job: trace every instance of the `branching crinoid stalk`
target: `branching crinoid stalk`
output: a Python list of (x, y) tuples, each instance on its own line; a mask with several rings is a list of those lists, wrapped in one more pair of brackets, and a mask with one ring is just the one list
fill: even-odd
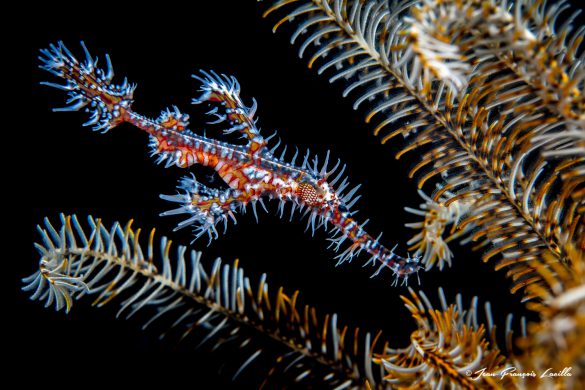
[[(532, 283), (542, 284), (542, 275), (535, 271), (535, 262), (568, 262), (568, 247), (585, 247), (585, 226), (582, 215), (585, 208), (585, 149), (583, 97), (585, 74), (580, 46), (583, 28), (572, 33), (571, 16), (559, 28), (556, 21), (567, 6), (554, 4), (547, 8), (538, 0), (520, 1), (514, 4), (506, 1), (452, 0), (360, 1), (283, 0), (274, 2), (265, 15), (286, 9), (288, 13), (275, 25), (275, 30), (289, 20), (297, 26), (290, 42), (301, 41), (299, 56), (310, 54), (309, 67), (319, 65), (319, 73), (331, 73), (330, 81), (345, 80), (344, 96), (354, 96), (356, 109), (367, 104), (371, 107), (366, 122), (379, 119), (373, 133), (383, 135), (383, 143), (400, 134), (407, 140), (397, 157), (416, 149), (419, 159), (408, 175), (417, 177), (419, 188), (434, 182), (432, 200), (444, 208), (463, 199), (470, 208), (456, 228), (473, 230), (472, 239), (485, 248), (484, 260), (499, 256), (498, 269), (505, 268), (513, 283), (512, 292)], [(450, 251), (442, 250), (429, 257), (444, 255), (447, 262)]]
[[(236, 260), (231, 266), (218, 259), (207, 267), (200, 253), (178, 245), (175, 259), (172, 255), (171, 242), (163, 237), (160, 242), (160, 256), (156, 255), (154, 229), (150, 234), (146, 250), (140, 242), (140, 229), (133, 231), (130, 222), (124, 227), (116, 223), (108, 230), (100, 221), (89, 217), (89, 230), (84, 229), (75, 216), (61, 215), (61, 227), (55, 228), (46, 218), (44, 227), (38, 227), (43, 242), (35, 245), (41, 255), (38, 271), (24, 280), (24, 290), (32, 292), (31, 299), (45, 301), (47, 306), (54, 304), (56, 309), (69, 311), (75, 301), (87, 296), (93, 298), (93, 305), (100, 307), (116, 300), (121, 301), (118, 316), (132, 317), (139, 312), (147, 312), (145, 328), (156, 322), (168, 323), (170, 329), (162, 335), (178, 334), (180, 339), (202, 336), (200, 344), (211, 343), (215, 349), (238, 346), (240, 354), (248, 354), (235, 374), (234, 379), (247, 367), (259, 364), (260, 356), (271, 355), (272, 368), (268, 370), (263, 385), (271, 385), (278, 381), (291, 381), (302, 386), (314, 385), (337, 389), (356, 388), (390, 388), (398, 385), (438, 385), (443, 384), (466, 385), (465, 372), (480, 367), (496, 370), (502, 369), (504, 360), (496, 345), (485, 340), (485, 328), (477, 324), (475, 298), (469, 311), (464, 310), (458, 295), (457, 304), (448, 306), (440, 289), (442, 311), (434, 310), (423, 292), (419, 293), (428, 308), (423, 306), (418, 295), (411, 290), (412, 300), (403, 298), (419, 327), (413, 334), (411, 347), (403, 349), (390, 349), (379, 331), (376, 336), (338, 325), (338, 315), (321, 315), (310, 305), (301, 305), (298, 290), (289, 296), (282, 288), (271, 294), (264, 274), (255, 288)], [(489, 379), (479, 378), (474, 385), (481, 386), (491, 383)], [(490, 321), (490, 334), (496, 335)]]
[[(419, 231), (407, 244), (412, 246), (409, 249), (422, 254), (421, 263), (424, 264), (427, 270), (431, 268), (437, 262), (440, 270), (446, 264), (451, 265), (453, 254), (448, 246), (448, 242), (467, 234), (476, 226), (472, 223), (463, 228), (459, 223), (463, 217), (468, 213), (474, 202), (468, 199), (461, 199), (451, 202), (447, 205), (443, 202), (437, 202), (419, 190), (419, 194), (426, 203), (421, 204), (420, 209), (415, 209), (405, 206), (405, 210), (413, 214), (424, 217), (424, 222), (408, 223), (404, 226), (419, 230)], [(444, 237), (445, 231), (450, 225), (448, 236)], [(469, 240), (463, 240), (463, 244)]]
[[(395, 349), (387, 349), (385, 355), (378, 357), (377, 361), (384, 365), (387, 371), (386, 380), (396, 388), (465, 388), (469, 389), (482, 388), (514, 388), (514, 381), (512, 377), (497, 375), (510, 367), (501, 352), (496, 342), (496, 328), (493, 324), (489, 303), (485, 305), (488, 327), (478, 322), (478, 299), (474, 296), (469, 309), (464, 309), (461, 295), (457, 295), (455, 304), (448, 305), (443, 290), (439, 289), (441, 308), (436, 310), (423, 292), (416, 293), (410, 288), (411, 298), (402, 296), (406, 306), (417, 323), (418, 329), (411, 334), (411, 343), (407, 348)], [(511, 314), (507, 322), (506, 337), (511, 336)], [(481, 372), (487, 372), (494, 375), (482, 376)]]
[(273, 357), (274, 365), (268, 374), (265, 384), (272, 380), (292, 381), (299, 384), (309, 381), (337, 388), (382, 387), (381, 379), (382, 369), (372, 364), (371, 355), (381, 351), (380, 332), (375, 337), (338, 325), (337, 315), (319, 315), (313, 307), (301, 304), (298, 290), (289, 296), (280, 287), (274, 294), (270, 290), (264, 274), (255, 288), (236, 261), (231, 266), (218, 259), (208, 266), (199, 253), (178, 245), (175, 258), (171, 259), (171, 242), (163, 237), (160, 242), (160, 256), (156, 255), (154, 229), (150, 234), (148, 244), (145, 250), (140, 242), (140, 230), (131, 230), (131, 221), (124, 227), (116, 223), (108, 230), (100, 221), (89, 217), (89, 230), (85, 230), (74, 216), (61, 216), (61, 227), (56, 228), (45, 218), (45, 227), (38, 227), (43, 242), (35, 245), (40, 254), (39, 271), (24, 280), (24, 290), (33, 292), (31, 298), (47, 302), (46, 306), (54, 304), (57, 310), (69, 310), (73, 302), (86, 296), (93, 297), (93, 304), (99, 307), (116, 300), (121, 301), (118, 316), (132, 317), (139, 311), (148, 312), (149, 319), (144, 326), (163, 321), (182, 339), (203, 332), (201, 344), (209, 342), (214, 344), (214, 350), (230, 342), (239, 349), (238, 355), (249, 354), (234, 377), (266, 352), (259, 340), (278, 345), (276, 349), (265, 348), (280, 355)]
[(570, 248), (568, 253), (571, 260), (570, 271), (555, 263), (552, 270), (540, 265), (537, 269), (549, 288), (543, 288), (537, 285), (529, 287), (531, 293), (540, 297), (540, 301), (528, 303), (528, 307), (540, 314), (540, 322), (528, 324), (526, 337), (520, 339), (518, 343), (523, 353), (515, 357), (514, 364), (524, 371), (533, 371), (541, 373), (538, 378), (525, 378), (523, 385), (529, 388), (550, 388), (555, 385), (559, 388), (575, 389), (585, 387), (585, 270), (584, 253), (576, 248)]

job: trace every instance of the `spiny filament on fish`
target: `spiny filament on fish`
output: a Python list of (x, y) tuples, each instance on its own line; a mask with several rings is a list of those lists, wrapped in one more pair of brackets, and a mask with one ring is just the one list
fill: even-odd
[(305, 153), (301, 164), (297, 166), (298, 148), (290, 162), (285, 161), (286, 146), (279, 158), (274, 154), (280, 143), (270, 149), (267, 145), (271, 137), (264, 139), (257, 127), (254, 116), (257, 108), (256, 100), (249, 108), (240, 99), (240, 86), (236, 78), (204, 71), (193, 77), (201, 83), (201, 95), (193, 100), (193, 104), (208, 103), (214, 107), (207, 113), (215, 119), (211, 123), (228, 126), (222, 131), (226, 134), (238, 132), (247, 140), (247, 145), (235, 145), (196, 134), (188, 129), (189, 116), (180, 112), (178, 108), (164, 110), (155, 121), (134, 112), (132, 107), (135, 85), (129, 85), (126, 80), (119, 86), (111, 83), (114, 75), (110, 59), (106, 56), (107, 70), (97, 69), (97, 62), (82, 43), (86, 58), (86, 62), (79, 62), (61, 42), (41, 51), (42, 68), (65, 80), (65, 84), (42, 83), (68, 92), (68, 106), (58, 111), (76, 111), (84, 107), (91, 117), (85, 125), (105, 132), (125, 121), (150, 134), (151, 154), (167, 167), (175, 165), (184, 168), (197, 164), (212, 168), (229, 188), (225, 189), (208, 188), (193, 176), (181, 179), (177, 195), (160, 195), (163, 199), (180, 204), (177, 208), (165, 212), (160, 215), (187, 214), (188, 218), (179, 223), (176, 229), (194, 225), (195, 240), (206, 233), (210, 241), (219, 236), (216, 226), (222, 221), (225, 230), (229, 219), (236, 223), (235, 214), (250, 205), (257, 220), (257, 202), (265, 209), (263, 198), (279, 199), (278, 214), (283, 217), (286, 203), (291, 203), (290, 220), (297, 210), (308, 216), (307, 227), (313, 232), (322, 226), (333, 233), (330, 247), (340, 252), (342, 243), (348, 240), (349, 246), (336, 256), (339, 264), (350, 260), (364, 250), (371, 256), (366, 264), (378, 265), (375, 275), (387, 267), (396, 275), (395, 284), (400, 278), (405, 284), (410, 275), (420, 270), (419, 257), (403, 257), (379, 243), (380, 236), (374, 238), (363, 229), (366, 222), (359, 224), (354, 220), (351, 208), (360, 197), (356, 195), (359, 185), (343, 195), (348, 186), (347, 177), (342, 179), (345, 165), (339, 170), (340, 160), (329, 170), (329, 151), (321, 166), (317, 157), (310, 158), (309, 150)]

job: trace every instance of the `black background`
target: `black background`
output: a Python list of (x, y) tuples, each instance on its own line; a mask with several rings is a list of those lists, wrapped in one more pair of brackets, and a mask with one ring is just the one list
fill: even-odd
[[(164, 380), (170, 386), (186, 384), (193, 388), (230, 386), (231, 372), (220, 371), (223, 361), (243, 358), (237, 353), (219, 355), (159, 341), (155, 332), (140, 330), (141, 321), (115, 319), (115, 307), (100, 309), (90, 307), (87, 301), (77, 302), (69, 315), (45, 308), (38, 302), (29, 302), (19, 280), (35, 271), (39, 259), (31, 244), (38, 239), (35, 227), (46, 215), (56, 222), (60, 212), (101, 217), (107, 223), (135, 218), (134, 226), (149, 229), (156, 226), (158, 234), (170, 236), (175, 243), (190, 244), (190, 231), (171, 232), (178, 218), (157, 216), (170, 205), (158, 197), (159, 193), (173, 194), (177, 180), (185, 174), (184, 170), (155, 165), (147, 152), (147, 136), (127, 124), (102, 135), (80, 125), (88, 118), (83, 113), (52, 113), (51, 108), (64, 106), (64, 93), (38, 84), (44, 80), (57, 81), (37, 67), (38, 50), (60, 40), (81, 57), (80, 39), (103, 64), (103, 54), (110, 53), (118, 83), (125, 76), (137, 85), (133, 109), (147, 116), (157, 117), (160, 110), (176, 104), (183, 112), (193, 113), (189, 100), (196, 95), (198, 84), (189, 76), (200, 68), (235, 75), (241, 83), (244, 101), (257, 98), (259, 125), (266, 137), (276, 129), (285, 144), (322, 155), (328, 150), (346, 164), (351, 183), (362, 183), (358, 220), (370, 219), (369, 228), (374, 235), (384, 230), (383, 242), (390, 247), (399, 242), (398, 252), (404, 253), (412, 232), (403, 225), (416, 219), (402, 209), (420, 204), (414, 183), (406, 177), (414, 160), (393, 158), (399, 143), (382, 144), (372, 134), (373, 126), (363, 123), (364, 111), (352, 111), (352, 101), (341, 97), (342, 86), (317, 75), (288, 43), (291, 30), (286, 26), (275, 35), (270, 32), (277, 17), (261, 18), (266, 5), (250, 1), (218, 1), (187, 7), (171, 2), (135, 8), (95, 3), (86, 9), (65, 5), (22, 10), (22, 22), (12, 33), (18, 37), (25, 80), (18, 83), (17, 92), (26, 94), (16, 102), (15, 137), (8, 148), (16, 153), (5, 169), (18, 188), (11, 193), (17, 206), (8, 205), (7, 213), (18, 212), (17, 231), (5, 236), (7, 246), (18, 246), (17, 255), (8, 257), (10, 285), (5, 321), (11, 325), (6, 353), (13, 373), (24, 383), (58, 382), (61, 388), (74, 388), (89, 383), (107, 386), (116, 384), (145, 385)], [(238, 258), (253, 281), (264, 271), (273, 289), (283, 284), (288, 292), (300, 289), (305, 302), (311, 303), (323, 312), (338, 312), (342, 322), (371, 331), (382, 328), (394, 347), (406, 346), (414, 324), (398, 296), (408, 293), (405, 287), (392, 287), (389, 273), (370, 280), (370, 271), (360, 268), (365, 257), (337, 268), (323, 231), (313, 236), (304, 232), (305, 222), (295, 217), (292, 223), (278, 218), (274, 202), (257, 225), (251, 213), (238, 216), (238, 222), (208, 248), (204, 239), (193, 244), (210, 261), (220, 255), (226, 262)], [(496, 320), (500, 325), (508, 312), (520, 313), (519, 297), (508, 294), (510, 283), (501, 272), (493, 272), (493, 264), (483, 264), (479, 254), (454, 244), (455, 260), (452, 268), (421, 273), (421, 287), (429, 296), (436, 297), (437, 286), (442, 286), (451, 300), (460, 291), (466, 303), (475, 295), (491, 301)], [(194, 114), (191, 118), (191, 130), (201, 132), (205, 118)], [(253, 366), (250, 376), (262, 375), (262, 369)], [(242, 381), (231, 386), (246, 387), (248, 382)], [(418, 288), (416, 281), (411, 278), (411, 286)]]

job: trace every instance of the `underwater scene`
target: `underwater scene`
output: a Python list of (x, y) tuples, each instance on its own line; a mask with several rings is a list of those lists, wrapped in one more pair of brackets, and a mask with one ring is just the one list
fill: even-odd
[(196, 388), (329, 388), (333, 389), (450, 388), (585, 388), (585, 74), (583, 5), (578, 1), (506, 0), (263, 0), (182, 5), (171, 3), (137, 10), (123, 5), (90, 13), (71, 7), (42, 6), (30, 11), (25, 70), (31, 70), (25, 128), (20, 141), (38, 164), (19, 179), (26, 194), (36, 194), (19, 209), (28, 211), (19, 220), (27, 248), (11, 266), (14, 324), (13, 371), (38, 366), (44, 374), (24, 379), (32, 385), (56, 380), (63, 389), (90, 383), (103, 386), (190, 386)]

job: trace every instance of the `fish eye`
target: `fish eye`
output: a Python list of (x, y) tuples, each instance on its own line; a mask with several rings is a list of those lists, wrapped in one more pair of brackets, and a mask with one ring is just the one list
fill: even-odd
[(348, 213), (349, 211), (347, 207), (342, 203), (341, 202), (338, 206), (338, 210), (342, 213)]
[(307, 182), (303, 182), (298, 185), (297, 192), (297, 196), (305, 203), (310, 206), (318, 206), (321, 202), (319, 198), (319, 193), (318, 188)]

